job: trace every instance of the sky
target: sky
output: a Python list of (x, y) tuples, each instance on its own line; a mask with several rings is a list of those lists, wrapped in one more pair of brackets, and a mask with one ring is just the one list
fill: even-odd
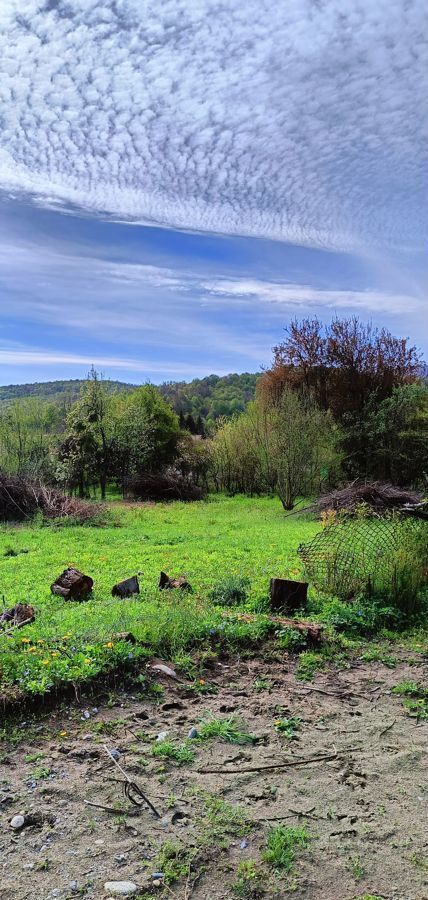
[(216, 373), (256, 371), (267, 365), (291, 318), (317, 315), (326, 323), (334, 316), (357, 315), (417, 344), (428, 359), (427, 274), (427, 182), (428, 12), (422, 0), (216, 0), (24, 0), (0, 0), (0, 384), (84, 377), (92, 364), (107, 377), (135, 383), (190, 379)]

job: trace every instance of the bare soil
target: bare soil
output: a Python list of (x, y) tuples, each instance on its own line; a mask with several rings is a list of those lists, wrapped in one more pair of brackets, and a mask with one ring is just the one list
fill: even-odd
[[(428, 900), (427, 776), (427, 726), (410, 717), (391, 688), (402, 679), (423, 680), (426, 673), (421, 656), (409, 662), (403, 653), (396, 668), (354, 660), (346, 669), (325, 669), (309, 684), (295, 679), (295, 660), (232, 659), (216, 665), (206, 678), (219, 689), (215, 695), (194, 696), (181, 684), (166, 678), (157, 703), (124, 690), (105, 700), (75, 702), (23, 724), (25, 742), (7, 747), (0, 759), (0, 900), (39, 900), (76, 897), (105, 898), (104, 881), (129, 879), (139, 885), (141, 897), (174, 897), (178, 900), (227, 900), (238, 897), (292, 898), (299, 900), (352, 900), (372, 895), (389, 900)], [(241, 746), (217, 741), (195, 743), (195, 762), (181, 766), (152, 757), (149, 750), (160, 731), (180, 743), (207, 711), (218, 717), (238, 712), (258, 742)], [(308, 848), (298, 852), (292, 873), (275, 873), (263, 862), (259, 887), (236, 888), (238, 865), (247, 859), (259, 863), (270, 826), (304, 824), (312, 836)], [(169, 840), (189, 848), (199, 843), (205, 828), (205, 843), (196, 872), (167, 886), (152, 886), (160, 846)], [(254, 825), (245, 839), (238, 834), (225, 834), (221, 844), (206, 839), (206, 793), (243, 808)], [(146, 806), (137, 809), (123, 796), (122, 774), (106, 754), (103, 745), (120, 750), (119, 762), (128, 776), (139, 785), (162, 815), (158, 820)], [(54, 815), (55, 822), (14, 832), (10, 825), (11, 816), (36, 812)], [(276, 732), (275, 720), (293, 715), (302, 719), (295, 741)], [(327, 755), (335, 758), (291, 767), (263, 769), (283, 762)], [(233, 769), (236, 774), (203, 774), (202, 768)], [(85, 802), (126, 810), (116, 814)]]

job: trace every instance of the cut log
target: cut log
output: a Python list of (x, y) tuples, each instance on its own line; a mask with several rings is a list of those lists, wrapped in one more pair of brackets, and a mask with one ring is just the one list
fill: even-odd
[(191, 587), (185, 576), (180, 576), (177, 578), (171, 578), (165, 573), (161, 571), (159, 582), (159, 590), (170, 589), (177, 589), (186, 590), (190, 592), (193, 591)]
[(270, 607), (272, 611), (280, 611), (293, 613), (300, 609), (305, 607), (307, 598), (308, 583), (279, 578), (272, 578), (270, 581)]
[(35, 620), (35, 610), (31, 605), (23, 604), (17, 604), (8, 610), (5, 610), (0, 616), (0, 623), (7, 623), (14, 626), (19, 627), (25, 624), (29, 624)]
[(134, 635), (130, 632), (118, 632), (113, 635), (115, 641), (124, 641), (128, 642), (132, 644), (136, 644), (138, 642), (137, 641)]
[(51, 586), (51, 590), (52, 594), (60, 596), (67, 600), (75, 600), (79, 601), (87, 599), (92, 590), (93, 582), (92, 578), (73, 568), (67, 568), (61, 574)]
[(133, 576), (114, 585), (111, 592), (113, 596), (117, 596), (122, 598), (126, 598), (131, 596), (135, 594), (139, 594), (140, 592), (139, 584), (137, 576)]

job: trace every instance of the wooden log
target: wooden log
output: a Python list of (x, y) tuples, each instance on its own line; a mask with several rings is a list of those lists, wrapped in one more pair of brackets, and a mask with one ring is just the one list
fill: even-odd
[(25, 624), (29, 624), (35, 620), (35, 610), (31, 605), (23, 604), (17, 604), (8, 610), (5, 610), (0, 616), (0, 623), (7, 623), (16, 627), (20, 627)]
[(139, 594), (140, 592), (138, 577), (135, 575), (118, 583), (114, 585), (111, 592), (113, 596), (117, 596), (122, 598), (126, 598), (131, 596), (135, 594)]
[[(272, 632), (276, 632), (278, 627), (289, 628), (293, 629), (299, 632), (307, 638), (309, 644), (316, 646), (320, 644), (322, 640), (323, 630), (323, 625), (302, 620), (298, 620), (277, 616), (269, 616), (268, 618), (272, 625)], [(247, 613), (243, 613), (239, 615), (239, 621), (248, 623), (255, 622), (257, 617), (253, 614)], [(223, 615), (226, 618), (230, 618), (234, 615), (226, 611)]]
[(185, 576), (180, 576), (177, 578), (171, 578), (165, 573), (161, 571), (159, 582), (159, 590), (170, 589), (177, 589), (186, 590), (190, 592), (193, 591), (191, 587)]
[(64, 570), (51, 586), (51, 590), (52, 594), (60, 596), (67, 600), (76, 600), (78, 601), (86, 599), (92, 590), (93, 582), (92, 578), (73, 568), (69, 568)]
[(272, 578), (270, 581), (270, 587), (269, 591), (270, 597), (270, 607), (272, 611), (280, 611), (293, 613), (300, 609), (305, 607), (307, 598), (308, 583), (279, 578)]

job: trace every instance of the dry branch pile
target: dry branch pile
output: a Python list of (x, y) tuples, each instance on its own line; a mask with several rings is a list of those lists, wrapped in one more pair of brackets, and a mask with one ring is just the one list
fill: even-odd
[(174, 500), (189, 501), (202, 499), (204, 495), (203, 489), (181, 476), (159, 473), (152, 474), (146, 473), (127, 479), (125, 487), (126, 496), (141, 500), (153, 500), (151, 501)]
[(395, 510), (410, 514), (414, 510), (416, 514), (425, 507), (422, 496), (419, 492), (404, 489), (385, 483), (374, 482), (370, 483), (353, 483), (324, 495), (317, 501), (315, 508), (319, 513), (331, 510), (347, 513), (352, 515), (363, 505), (375, 514), (382, 515), (389, 511)]
[(32, 518), (40, 510), (47, 519), (58, 519), (73, 518), (77, 523), (82, 524), (96, 517), (101, 509), (100, 505), (72, 497), (68, 497), (58, 490), (22, 477), (0, 473), (0, 521), (21, 521)]

